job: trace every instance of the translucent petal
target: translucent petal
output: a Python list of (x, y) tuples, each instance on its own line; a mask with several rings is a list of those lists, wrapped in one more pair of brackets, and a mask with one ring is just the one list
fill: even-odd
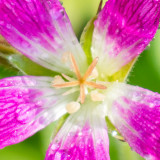
[[(0, 32), (9, 42), (12, 45), (21, 52), (32, 60), (43, 66), (47, 68), (55, 71), (60, 72), (64, 71), (65, 73), (69, 72), (69, 65), (63, 62), (65, 54), (70, 52), (76, 56), (79, 61), (79, 65), (85, 65), (85, 60), (85, 56), (77, 39), (73, 32), (71, 24), (65, 11), (58, 0), (26, 0), (22, 1), (18, 0), (0, 0)], [(84, 62), (83, 64), (80, 63)]]
[(108, 90), (107, 98), (107, 102), (110, 107), (108, 110), (108, 115), (111, 121), (129, 144), (133, 150), (134, 150), (142, 156), (142, 157), (150, 159), (159, 159), (160, 151), (160, 94), (138, 87), (120, 83), (114, 83)]
[(97, 19), (95, 22), (95, 27), (93, 35), (92, 46), (92, 52), (93, 58), (98, 56), (100, 57), (98, 67), (99, 65), (99, 70), (103, 70), (103, 74), (110, 76), (119, 70), (123, 66), (127, 64), (144, 50), (153, 38), (159, 25), (160, 13), (160, 1), (158, 0), (108, 0), (106, 4), (102, 10), (99, 14)]
[(66, 113), (65, 107), (65, 103), (67, 103), (70, 99), (68, 96), (67, 100), (60, 94), (62, 93), (57, 91), (51, 87), (51, 82), (52, 78), (48, 77), (40, 77), (24, 76), (22, 77), (13, 77), (0, 80), (0, 148), (13, 144), (17, 143), (24, 140), (53, 121), (56, 120), (64, 114)]
[(47, 152), (45, 160), (77, 160), (77, 159), (81, 160), (85, 159), (86, 160), (109, 160), (109, 146), (107, 130), (104, 116), (101, 115), (97, 107), (90, 103), (89, 104), (82, 106), (82, 108), (76, 113), (70, 116), (58, 133), (51, 144)]

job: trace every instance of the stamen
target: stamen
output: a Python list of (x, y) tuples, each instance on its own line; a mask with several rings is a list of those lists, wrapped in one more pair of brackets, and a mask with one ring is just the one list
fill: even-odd
[(81, 76), (78, 66), (74, 57), (71, 53), (70, 56), (71, 60), (74, 70), (75, 70), (75, 74), (76, 74), (78, 80), (82, 79), (81, 78)]
[(94, 88), (101, 89), (107, 89), (107, 87), (103, 85), (95, 83), (96, 82), (91, 82), (85, 81), (85, 84)]
[[(72, 88), (61, 95), (65, 95), (64, 96), (75, 92), (80, 89), (80, 95), (77, 102), (72, 102), (67, 105), (66, 108), (68, 112), (69, 113), (73, 113), (77, 111), (80, 107), (80, 104), (78, 103), (79, 101), (82, 105), (84, 103), (85, 99), (87, 93), (85, 92), (86, 90), (88, 91), (85, 87), (86, 84), (87, 86), (99, 89), (104, 89), (108, 88), (104, 85), (106, 84), (99, 84), (95, 83), (97, 82), (89, 81), (90, 78), (90, 80), (94, 78), (98, 77), (98, 72), (95, 67), (98, 62), (98, 57), (96, 57), (88, 68), (86, 72), (83, 77), (81, 76), (80, 71), (77, 64), (75, 59), (73, 55), (70, 53), (67, 54), (70, 55), (70, 59), (72, 63), (77, 79), (77, 80), (68, 76), (64, 74), (61, 75), (70, 82), (65, 82), (62, 78), (61, 76), (56, 76), (53, 82), (53, 87), (58, 88), (63, 88), (70, 87), (79, 86), (79, 89), (78, 87), (74, 88)], [(96, 92), (91, 92), (91, 99), (94, 101), (103, 101), (104, 99), (104, 95), (95, 91)], [(85, 80), (89, 79), (88, 80), (88, 81)]]
[(66, 105), (66, 109), (69, 114), (72, 114), (76, 112), (80, 109), (80, 104), (77, 102), (73, 102), (75, 101), (71, 102), (70, 103)]
[(69, 90), (62, 94), (64, 96), (71, 94), (79, 90), (78, 88), (73, 88)]
[(94, 90), (96, 91), (92, 91), (91, 93), (91, 97), (92, 101), (104, 101), (105, 97), (105, 95), (102, 95), (104, 94), (97, 92), (99, 91)]
[(102, 81), (96, 81), (96, 83), (106, 86), (110, 86), (111, 84), (111, 82), (105, 81), (106, 82)]
[(91, 64), (83, 77), (84, 82), (91, 74), (93, 70), (98, 62), (98, 57), (96, 57)]
[(58, 84), (65, 83), (65, 82), (62, 78), (61, 76), (55, 76), (53, 81), (52, 82), (53, 85)]
[(78, 86), (79, 84), (79, 82), (77, 81), (73, 81), (75, 82), (67, 82), (59, 84), (53, 84), (53, 87), (60, 88), (64, 88), (69, 87)]
[(89, 75), (89, 79), (96, 79), (98, 76), (98, 72), (96, 68), (94, 68), (90, 76)]
[(61, 75), (67, 80), (70, 81), (74, 81), (76, 80), (64, 74)]
[(80, 85), (80, 98), (82, 105), (84, 103), (85, 99), (85, 90), (84, 85)]

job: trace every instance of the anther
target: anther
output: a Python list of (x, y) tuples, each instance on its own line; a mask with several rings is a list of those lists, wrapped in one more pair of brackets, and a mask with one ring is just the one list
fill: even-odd
[(66, 105), (66, 109), (69, 114), (72, 114), (76, 112), (80, 109), (80, 103), (76, 102), (72, 101), (74, 102), (70, 102), (70, 103)]

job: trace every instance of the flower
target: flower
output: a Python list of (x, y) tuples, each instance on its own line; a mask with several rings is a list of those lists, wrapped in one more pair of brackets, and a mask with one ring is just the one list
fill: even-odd
[[(109, 0), (99, 14), (94, 24), (91, 52), (93, 59), (92, 63), (88, 65), (88, 59), (81, 46), (75, 36), (65, 10), (61, 5), (58, 0), (0, 0), (0, 32), (6, 39), (13, 46), (33, 61), (51, 70), (55, 71), (60, 74), (54, 77), (48, 76), (20, 76), (2, 79), (0, 81), (0, 148), (20, 142), (59, 118), (66, 113), (70, 115), (51, 143), (46, 155), (46, 160), (75, 159), (109, 160), (109, 144), (107, 127), (105, 117), (107, 116), (113, 124), (133, 149), (143, 157), (147, 159), (159, 159), (160, 151), (160, 133), (160, 94), (139, 87), (116, 81), (113, 77), (115, 74), (132, 61), (143, 51), (153, 38), (158, 28), (160, 16), (160, 0)], [(117, 131), (112, 134), (117, 135)]]

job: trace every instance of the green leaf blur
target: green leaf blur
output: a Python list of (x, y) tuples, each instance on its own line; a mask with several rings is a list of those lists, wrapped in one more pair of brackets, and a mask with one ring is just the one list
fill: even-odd
[(12, 76), (17, 75), (26, 75), (43, 76), (52, 76), (57, 75), (57, 73), (48, 69), (47, 69), (32, 61), (31, 60), (20, 53), (6, 42), (2, 36), (0, 36), (0, 66), (1, 70), (0, 74), (0, 78)]

